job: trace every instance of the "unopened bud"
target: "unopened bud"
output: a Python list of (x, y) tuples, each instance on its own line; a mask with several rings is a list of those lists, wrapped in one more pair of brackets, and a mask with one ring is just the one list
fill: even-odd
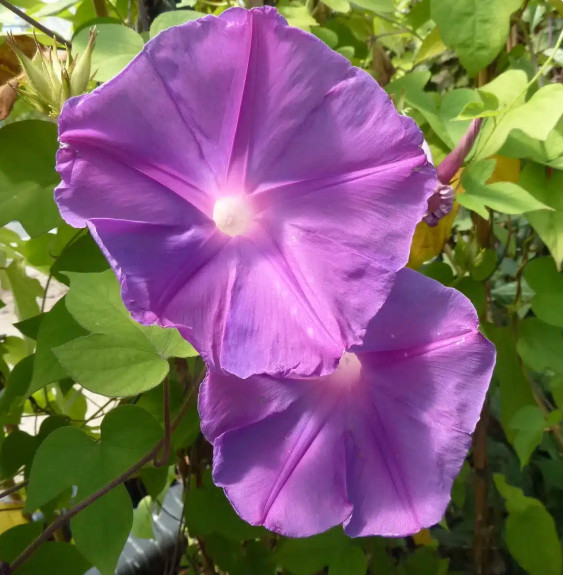
[(86, 91), (89, 82), (91, 78), (91, 67), (92, 53), (94, 48), (97, 32), (94, 27), (90, 32), (88, 44), (84, 52), (76, 57), (70, 69), (70, 95), (74, 96), (82, 94)]
[(96, 34), (95, 30), (91, 30), (88, 44), (83, 54), (72, 60), (68, 48), (66, 54), (58, 49), (56, 41), (54, 41), (51, 49), (40, 46), (36, 41), (37, 52), (33, 60), (29, 59), (9, 36), (10, 46), (19, 60), (25, 76), (21, 83), (22, 88), (18, 90), (21, 95), (39, 110), (52, 116), (58, 116), (66, 100), (71, 97), (85, 92), (90, 78), (91, 58)]
[(48, 76), (45, 75), (41, 58), (36, 57), (32, 60), (26, 56), (24, 52), (18, 47), (11, 34), (8, 34), (7, 39), (8, 44), (15, 54), (26, 76), (28, 86), (29, 86), (37, 99), (36, 105), (43, 111), (48, 107), (48, 103), (51, 97), (52, 90)]
[(449, 184), (462, 165), (472, 148), (479, 133), (482, 123), (482, 118), (477, 118), (472, 121), (467, 131), (456, 146), (446, 157), (437, 168), (437, 173), (439, 181), (443, 184)]

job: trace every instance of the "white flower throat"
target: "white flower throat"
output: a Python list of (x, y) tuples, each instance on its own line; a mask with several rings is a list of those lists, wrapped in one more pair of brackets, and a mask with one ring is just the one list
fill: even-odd
[(228, 196), (218, 199), (215, 203), (213, 211), (213, 219), (218, 229), (227, 235), (234, 237), (245, 233), (250, 227), (252, 220), (252, 213), (247, 201), (243, 196)]

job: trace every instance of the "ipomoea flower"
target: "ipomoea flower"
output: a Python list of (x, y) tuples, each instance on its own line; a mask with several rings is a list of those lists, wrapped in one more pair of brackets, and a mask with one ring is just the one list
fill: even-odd
[(214, 481), (223, 488), (237, 512), (249, 522), (289, 536), (305, 537), (342, 523), (349, 536), (385, 535), (402, 537), (439, 522), (449, 501), (452, 483), (461, 466), (470, 443), (470, 435), (477, 423), (496, 357), (493, 346), (479, 333), (477, 316), (467, 297), (407, 268), (400, 273), (388, 299), (368, 327), (364, 345), (344, 354), (334, 374), (318, 378), (294, 379), (257, 376), (244, 380), (211, 371), (200, 391), (199, 406), (203, 432), (214, 445)]
[(244, 378), (255, 373), (313, 375), (331, 373), (345, 348), (361, 343), (367, 324), (388, 297), (396, 272), (406, 264), (413, 231), (425, 212), (428, 198), (436, 187), (436, 175), (420, 147), (424, 137), (411, 119), (398, 115), (387, 95), (366, 72), (359, 70), (312, 35), (288, 26), (272, 7), (247, 11), (237, 7), (160, 33), (123, 72), (91, 93), (67, 102), (59, 119), (60, 141), (57, 168), (63, 178), (55, 196), (65, 221), (76, 227), (87, 225), (120, 279), (124, 303), (138, 322), (178, 327), (209, 363)]

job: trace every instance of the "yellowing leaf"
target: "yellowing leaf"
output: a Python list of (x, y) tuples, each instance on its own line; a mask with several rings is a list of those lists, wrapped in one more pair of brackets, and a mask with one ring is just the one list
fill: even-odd
[(432, 539), (431, 534), (429, 529), (423, 529), (413, 535), (414, 543), (418, 546), (424, 546), (432, 544)]
[(412, 242), (409, 260), (407, 265), (413, 269), (417, 269), (425, 262), (440, 254), (445, 244), (448, 240), (451, 234), (452, 226), (459, 206), (455, 202), (452, 212), (446, 216), (434, 227), (430, 227), (423, 221), (417, 225)]
[(510, 158), (496, 155), (491, 158), (497, 160), (494, 171), (486, 184), (490, 184), (498, 182), (507, 182), (518, 183), (520, 178), (520, 160), (516, 158)]
[(22, 502), (12, 502), (8, 503), (0, 503), (0, 534), (6, 532), (14, 526), (27, 523), (27, 521), (22, 514), (23, 504)]

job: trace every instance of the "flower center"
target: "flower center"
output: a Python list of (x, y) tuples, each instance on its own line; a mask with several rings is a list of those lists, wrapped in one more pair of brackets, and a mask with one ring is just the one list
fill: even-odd
[(213, 211), (213, 219), (218, 229), (222, 232), (232, 237), (240, 235), (244, 233), (249, 229), (252, 219), (252, 214), (249, 206), (244, 197), (236, 196), (228, 196), (218, 199), (215, 203)]
[(361, 371), (361, 363), (356, 354), (349, 352), (344, 352), (334, 373), (330, 376), (331, 380), (340, 385), (352, 385), (359, 380)]

